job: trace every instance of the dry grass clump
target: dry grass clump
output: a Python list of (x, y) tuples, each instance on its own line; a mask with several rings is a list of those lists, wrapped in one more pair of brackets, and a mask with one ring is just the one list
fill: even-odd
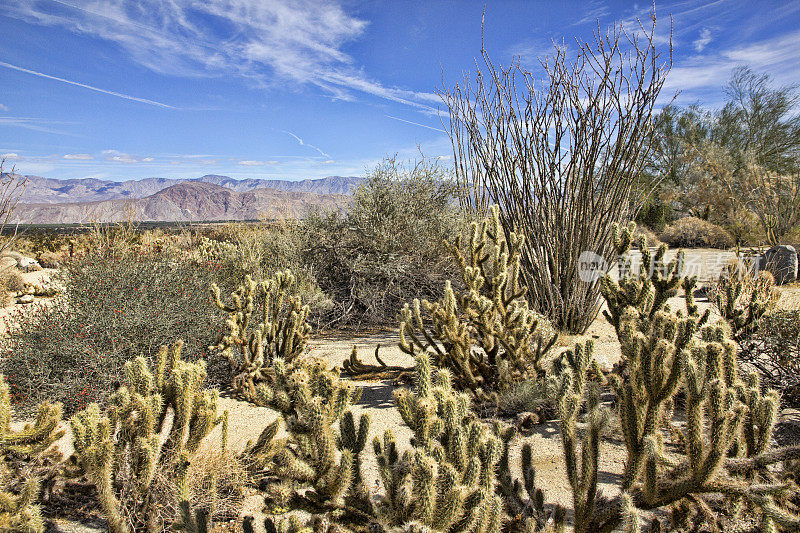
[(215, 522), (236, 519), (241, 512), (245, 486), (249, 483), (248, 473), (246, 467), (237, 455), (230, 451), (225, 451), (217, 449), (201, 449), (193, 457), (187, 473), (187, 485), (189, 489), (189, 493), (194, 495), (194, 503), (193, 507), (212, 511), (212, 518)]
[(25, 281), (21, 273), (16, 268), (12, 268), (5, 271), (0, 274), (0, 281), (6, 290), (12, 292), (19, 292), (25, 290)]
[(660, 239), (672, 247), (683, 248), (711, 248), (726, 249), (735, 245), (732, 236), (723, 228), (705, 220), (695, 217), (684, 217), (667, 226), (661, 234)]

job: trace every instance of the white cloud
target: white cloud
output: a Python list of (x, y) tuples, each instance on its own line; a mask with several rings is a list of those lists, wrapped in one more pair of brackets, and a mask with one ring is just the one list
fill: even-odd
[(667, 78), (664, 94), (679, 90), (690, 95), (693, 90), (704, 89), (712, 89), (719, 91), (729, 79), (733, 68), (742, 65), (751, 65), (756, 71), (770, 74), (777, 83), (795, 83), (800, 75), (800, 63), (796, 62), (800, 54), (800, 30), (791, 33), (749, 44), (727, 49), (711, 54), (695, 55), (673, 67)]
[(8, 111), (9, 110), (8, 106), (5, 105), (0, 103), (0, 110), (4, 111)]
[(120, 151), (111, 149), (113, 150), (103, 150), (102, 152), (105, 156), (106, 161), (122, 163), (129, 164), (134, 163), (138, 163), (139, 159), (136, 157)]
[(175, 0), (168, 2), (157, 0), (89, 0), (79, 7), (66, 2), (59, 2), (59, 9), (26, 0), (7, 0), (5, 12), (12, 16), (35, 24), (58, 26), (113, 42), (127, 51), (133, 60), (156, 72), (183, 76), (236, 75), (263, 85), (281, 85), (287, 81), (320, 87), (336, 99), (353, 99), (353, 90), (406, 104), (431, 112), (430, 103), (440, 101), (436, 94), (389, 87), (369, 78), (343, 49), (345, 45), (361, 36), (368, 23), (348, 14), (336, 0), (299, 0), (283, 1), (245, 0)]
[(236, 163), (240, 165), (251, 166), (259, 166), (277, 164), (279, 161), (268, 161), (248, 160), (241, 160)]
[(143, 162), (150, 162), (154, 161), (154, 158), (152, 157), (146, 157), (141, 160)]
[(702, 52), (705, 47), (712, 41), (711, 32), (710, 28), (703, 28), (701, 32), (700, 37), (693, 42), (693, 46), (697, 52)]
[(90, 160), (94, 157), (89, 154), (81, 153), (78, 153), (74, 154), (65, 154), (62, 159), (75, 160)]
[(9, 152), (9, 153), (0, 154), (0, 159), (7, 160), (20, 160), (22, 159), (18, 154), (13, 152)]

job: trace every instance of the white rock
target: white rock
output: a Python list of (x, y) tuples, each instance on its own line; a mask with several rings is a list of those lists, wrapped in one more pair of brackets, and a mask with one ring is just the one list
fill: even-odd
[(17, 299), (17, 303), (22, 304), (29, 304), (34, 302), (35, 298), (33, 294), (26, 294)]

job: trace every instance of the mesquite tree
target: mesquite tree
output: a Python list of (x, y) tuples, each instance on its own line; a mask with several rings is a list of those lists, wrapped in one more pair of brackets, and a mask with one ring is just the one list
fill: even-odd
[(671, 44), (666, 58), (655, 48), (655, 15), (650, 26), (631, 33), (616, 25), (603, 34), (598, 29), (592, 42), (578, 42), (574, 60), (563, 46), (540, 64), (545, 78), (540, 86), (534, 75), (517, 61), (506, 67), (496, 67), (483, 49), (484, 69), (479, 68), (474, 78), (440, 93), (450, 112), (449, 134), (454, 148), (456, 176), (462, 188), (462, 203), (481, 212), (492, 204), (499, 205), (506, 234), (513, 231), (524, 235), (523, 270), (529, 300), (537, 311), (551, 318), (558, 328), (581, 333), (593, 321), (599, 309), (599, 284), (579, 280), (579, 256), (586, 250), (611, 258), (611, 225), (629, 219), (637, 208), (632, 188), (652, 147), (653, 111), (671, 64)]

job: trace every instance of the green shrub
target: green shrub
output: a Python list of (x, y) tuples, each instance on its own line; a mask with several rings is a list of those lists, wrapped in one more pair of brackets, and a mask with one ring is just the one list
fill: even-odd
[[(216, 309), (208, 290), (215, 277), (214, 266), (197, 264), (169, 254), (131, 253), (116, 256), (90, 254), (65, 265), (61, 280), (66, 292), (51, 305), (28, 308), (24, 315), (16, 314), (9, 317), (9, 324), (20, 323), (10, 327), (6, 353), (0, 359), (0, 370), (6, 374), (16, 400), (24, 410), (44, 399), (63, 402), (66, 413), (71, 413), (113, 392), (113, 384), (120, 380), (124, 362), (138, 355), (152, 357), (161, 345), (178, 338), (186, 339), (185, 353), (191, 358), (202, 357), (221, 331), (223, 319)], [(209, 370), (218, 373), (220, 368)]]
[(732, 236), (723, 228), (712, 223), (695, 217), (684, 217), (667, 226), (661, 234), (660, 239), (672, 247), (677, 247), (696, 248), (694, 247), (724, 249), (732, 247), (734, 243)]
[(446, 169), (434, 162), (424, 161), (410, 167), (390, 157), (375, 168), (357, 191), (347, 214), (331, 212), (310, 212), (300, 226), (303, 262), (312, 272), (322, 290), (332, 298), (335, 306), (330, 315), (331, 320), (341, 323), (370, 322), (388, 323), (394, 320), (403, 303), (417, 297), (432, 297), (440, 292), (445, 280), (458, 272), (442, 244), (450, 235), (459, 233), (463, 218), (454, 203), (455, 187)]
[(675, 220), (675, 214), (670, 204), (651, 197), (642, 207), (636, 217), (637, 224), (646, 226), (656, 231), (662, 231), (666, 226)]

